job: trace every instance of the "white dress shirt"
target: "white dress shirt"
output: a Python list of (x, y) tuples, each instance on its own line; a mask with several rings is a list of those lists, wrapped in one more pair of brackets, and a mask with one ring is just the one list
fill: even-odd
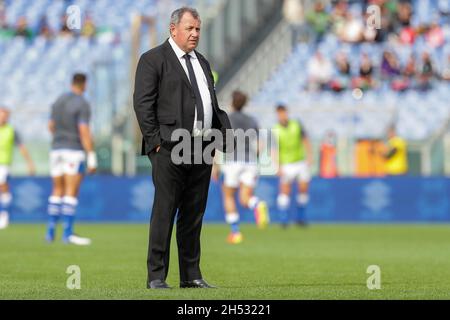
[[(211, 96), (208, 85), (207, 79), (203, 71), (203, 69), (194, 51), (191, 51), (189, 54), (191, 58), (191, 61), (199, 89), (203, 104), (204, 115), (203, 132), (204, 133), (208, 131), (205, 131), (212, 128), (213, 110)], [(180, 49), (173, 39), (170, 36), (169, 42), (184, 70), (189, 80), (189, 74), (185, 58), (182, 57), (187, 53)], [(195, 118), (193, 126), (193, 135), (196, 136), (202, 134), (197, 126), (197, 110), (195, 110)]]

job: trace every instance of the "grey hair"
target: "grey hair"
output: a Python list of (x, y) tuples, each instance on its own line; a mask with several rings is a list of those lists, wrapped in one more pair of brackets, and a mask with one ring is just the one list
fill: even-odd
[(200, 20), (200, 16), (197, 10), (193, 8), (189, 7), (181, 7), (173, 12), (171, 16), (170, 23), (171, 24), (178, 25), (180, 22), (182, 18), (185, 13), (190, 13), (196, 20)]

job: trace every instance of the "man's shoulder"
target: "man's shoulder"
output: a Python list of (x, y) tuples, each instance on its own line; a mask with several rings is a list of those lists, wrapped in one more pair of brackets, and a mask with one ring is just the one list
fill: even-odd
[(55, 105), (57, 106), (62, 103), (66, 101), (70, 98), (71, 94), (69, 92), (65, 92), (58, 96), (56, 100), (55, 101)]
[(400, 145), (398, 146), (403, 146), (407, 145), (407, 144), (406, 140), (399, 136), (395, 136), (395, 137), (391, 139), (393, 144)]
[(258, 121), (255, 115), (247, 113), (244, 113), (245, 116), (248, 122), (252, 124), (254, 126), (258, 126)]
[(66, 92), (65, 92), (61, 94), (60, 95), (57, 100), (62, 100), (70, 98), (72, 94), (72, 93), (68, 91)]
[(153, 59), (157, 57), (162, 57), (164, 56), (164, 52), (167, 47), (167, 43), (166, 42), (156, 47), (149, 50), (142, 54), (141, 58), (146, 59)]
[(79, 109), (90, 108), (90, 105), (87, 99), (82, 95), (76, 95), (72, 93), (66, 93), (62, 95), (58, 101), (57, 105), (63, 105), (68, 104), (70, 107), (70, 109)]
[(253, 127), (258, 126), (258, 122), (256, 118), (252, 115), (248, 113), (244, 112), (233, 112), (228, 116), (234, 120), (240, 121), (245, 123), (248, 125)]

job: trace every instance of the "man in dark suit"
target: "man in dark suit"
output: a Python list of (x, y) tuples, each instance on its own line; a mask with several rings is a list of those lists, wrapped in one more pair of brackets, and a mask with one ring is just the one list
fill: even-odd
[(199, 44), (201, 20), (195, 9), (184, 7), (172, 12), (170, 28), (170, 38), (163, 44), (143, 54), (137, 68), (134, 97), (134, 107), (143, 136), (142, 154), (149, 156), (152, 166), (153, 182), (155, 186), (155, 194), (150, 229), (148, 260), (148, 276), (147, 287), (157, 289), (170, 288), (165, 281), (168, 273), (170, 242), (174, 220), (177, 213), (177, 238), (180, 274), (180, 288), (212, 288), (203, 278), (200, 269), (200, 234), (208, 194), (212, 165), (202, 159), (201, 163), (188, 162), (180, 164), (174, 163), (172, 155), (177, 142), (171, 139), (175, 130), (186, 130), (191, 140), (202, 139), (201, 150), (191, 150), (189, 157), (193, 158), (196, 152), (203, 152), (208, 145), (203, 139), (208, 131), (215, 130), (225, 131), (231, 129), (227, 114), (219, 108), (215, 92), (213, 76), (208, 61), (195, 50)]

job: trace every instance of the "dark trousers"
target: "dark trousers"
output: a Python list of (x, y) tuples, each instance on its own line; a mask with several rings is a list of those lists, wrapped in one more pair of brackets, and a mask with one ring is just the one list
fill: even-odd
[(155, 280), (165, 280), (168, 274), (171, 238), (174, 221), (177, 215), (176, 232), (178, 250), (180, 281), (190, 281), (202, 278), (200, 267), (200, 238), (202, 223), (208, 195), (212, 166), (207, 164), (187, 164), (175, 165), (171, 160), (171, 152), (163, 146), (158, 153), (152, 152), (149, 156), (152, 166), (153, 181), (155, 188), (155, 192), (150, 229), (147, 266), (148, 270), (148, 282)]

